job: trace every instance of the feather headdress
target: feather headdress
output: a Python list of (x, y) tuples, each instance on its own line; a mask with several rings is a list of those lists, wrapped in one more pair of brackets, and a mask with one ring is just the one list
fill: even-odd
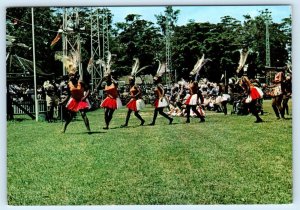
[(64, 67), (69, 74), (77, 74), (75, 73), (79, 70), (78, 69), (80, 58), (79, 52), (75, 51), (73, 51), (69, 56), (55, 55), (55, 60), (59, 60), (63, 63)]
[(140, 63), (138, 58), (134, 58), (133, 60), (135, 61), (132, 67), (131, 75), (132, 77), (136, 77), (137, 74), (140, 73), (140, 72), (150, 66), (148, 65), (141, 68), (138, 67), (140, 67)]
[(107, 62), (103, 61), (105, 60), (100, 59), (95, 63), (97, 64), (101, 64), (101, 65), (103, 68), (103, 75), (104, 77), (108, 76), (111, 72), (111, 63), (112, 65), (111, 61), (112, 55), (110, 52), (111, 51), (108, 51), (107, 60)]
[(198, 59), (197, 63), (195, 64), (193, 69), (190, 73), (190, 75), (196, 75), (204, 65), (209, 59), (204, 59), (204, 53), (201, 58), (202, 59)]
[(236, 71), (238, 74), (241, 70), (242, 69), (243, 69), (246, 63), (248, 55), (250, 51), (250, 50), (247, 49), (247, 51), (244, 51), (243, 49), (239, 50), (240, 54), (240, 56), (239, 65)]
[(167, 70), (167, 66), (165, 62), (162, 62), (162, 64), (159, 60), (159, 64), (156, 75), (157, 77), (161, 77)]

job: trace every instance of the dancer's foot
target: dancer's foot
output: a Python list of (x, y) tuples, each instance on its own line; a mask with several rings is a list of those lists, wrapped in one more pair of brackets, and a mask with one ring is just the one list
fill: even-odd
[(205, 121), (205, 119), (203, 117), (200, 121), (200, 123), (206, 122)]
[(103, 129), (108, 130), (110, 128), (106, 127), (103, 127)]
[(129, 126), (126, 124), (124, 124), (119, 127), (123, 128)]
[(170, 118), (169, 123), (169, 125), (172, 124), (173, 120), (173, 118)]
[(141, 122), (140, 126), (143, 126), (145, 122), (146, 121), (142, 119)]
[(254, 122), (256, 123), (260, 123), (264, 121), (261, 119), (258, 119)]
[(152, 122), (152, 123), (149, 124), (149, 126), (154, 126), (156, 124)]

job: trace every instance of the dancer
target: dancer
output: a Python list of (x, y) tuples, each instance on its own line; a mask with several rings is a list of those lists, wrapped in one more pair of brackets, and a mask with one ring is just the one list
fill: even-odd
[(186, 123), (190, 123), (190, 111), (192, 108), (192, 111), (196, 114), (199, 119), (200, 117), (200, 122), (205, 122), (205, 118), (200, 114), (196, 107), (197, 107), (197, 104), (199, 104), (198, 86), (198, 82), (194, 81), (191, 81), (189, 84), (189, 91), (190, 95), (187, 99), (185, 103), (186, 107), (187, 118)]
[(106, 76), (105, 75), (106, 83), (105, 88), (104, 90), (106, 94), (106, 97), (102, 102), (100, 106), (100, 107), (105, 109), (105, 122), (106, 126), (102, 128), (104, 129), (109, 129), (109, 125), (112, 119), (114, 111), (122, 106), (121, 99), (120, 101), (118, 90), (118, 83), (112, 77), (111, 73), (107, 73), (109, 74)]
[[(201, 69), (206, 63), (206, 62), (210, 60), (211, 59), (204, 59), (204, 56), (206, 55), (203, 54), (200, 60), (199, 57), (193, 69), (190, 73), (189, 77), (190, 81), (189, 86), (189, 93), (190, 95), (185, 102), (186, 108), (187, 118), (186, 123), (190, 123), (190, 111), (192, 108), (192, 111), (196, 114), (199, 119), (200, 117), (200, 122), (205, 122), (205, 120), (204, 116), (201, 115), (197, 109), (197, 104), (200, 104), (200, 107), (203, 101), (202, 94), (200, 99), (201, 101), (201, 103), (199, 103), (199, 93), (198, 95), (199, 90), (198, 86), (198, 82), (195, 81), (198, 76), (199, 76), (199, 72)], [(193, 82), (193, 80), (194, 76), (195, 78)]]
[(285, 113), (282, 106), (283, 96), (283, 87), (282, 89), (283, 82), (285, 79), (284, 70), (279, 72), (275, 75), (275, 77), (273, 81), (273, 85), (269, 86), (273, 88), (272, 106), (272, 107), (277, 118), (278, 119), (280, 119), (280, 115), (282, 119), (286, 118), (284, 116)]
[(144, 69), (148, 67), (149, 66), (145, 66), (141, 68), (138, 67), (140, 67), (140, 63), (138, 58), (134, 58), (135, 63), (134, 64), (132, 67), (131, 76), (129, 77), (130, 89), (130, 95), (131, 99), (127, 104), (128, 111), (127, 114), (125, 124), (120, 127), (124, 127), (128, 126), (128, 124), (132, 111), (134, 111), (135, 116), (141, 121), (140, 126), (144, 125), (145, 121), (139, 114), (139, 111), (143, 108), (145, 104), (141, 96), (141, 89), (136, 85), (135, 84), (135, 79), (138, 73), (142, 71)]
[(128, 108), (125, 124), (121, 125), (121, 127), (127, 127), (132, 111), (134, 111), (134, 115), (141, 121), (140, 126), (144, 125), (145, 121), (140, 115), (139, 112), (141, 108), (138, 103), (143, 103), (141, 97), (141, 89), (136, 85), (135, 84), (135, 79), (134, 77), (130, 77), (129, 79), (130, 85), (130, 94), (131, 100), (127, 103), (126, 107)]
[(283, 98), (282, 103), (283, 113), (287, 113), (285, 114), (289, 115), (289, 111), (288, 102), (291, 97), (292, 93), (292, 84), (291, 80), (292, 82), (291, 76), (287, 76), (285, 80), (282, 85), (283, 87)]
[[(69, 96), (65, 100), (69, 99), (66, 105), (67, 112), (66, 114), (65, 123), (63, 128), (62, 133), (65, 133), (66, 130), (68, 125), (72, 120), (78, 111), (79, 111), (82, 117), (86, 127), (89, 133), (91, 131), (88, 118), (86, 114), (87, 111), (90, 107), (90, 105), (87, 98), (89, 94), (89, 90), (88, 89), (85, 93), (84, 83), (80, 80), (79, 79), (77, 74), (73, 73), (69, 73), (69, 80), (68, 84), (69, 92)], [(60, 102), (64, 104), (65, 101)]]
[(118, 82), (112, 78), (111, 69), (111, 60), (112, 56), (110, 52), (108, 51), (107, 61), (106, 64), (103, 60), (99, 60), (99, 61), (103, 68), (104, 72), (103, 77), (97, 85), (94, 90), (96, 92), (101, 85), (105, 79), (106, 83), (104, 90), (106, 94), (106, 98), (104, 99), (100, 105), (101, 108), (104, 108), (105, 112), (104, 114), (105, 122), (106, 126), (102, 128), (105, 129), (109, 129), (109, 125), (112, 119), (114, 111), (122, 106), (121, 99), (120, 101), (118, 90)]
[(64, 104), (68, 99), (68, 101), (66, 105), (67, 112), (65, 120), (65, 123), (63, 128), (62, 133), (65, 133), (66, 130), (68, 125), (79, 110), (83, 119), (86, 127), (89, 133), (91, 131), (90, 128), (89, 121), (86, 114), (87, 111), (90, 107), (90, 105), (87, 98), (89, 94), (89, 91), (85, 86), (82, 80), (79, 80), (79, 75), (77, 71), (77, 67), (79, 62), (79, 56), (78, 52), (74, 52), (70, 55), (72, 56), (61, 57), (59, 58), (63, 63), (65, 67), (68, 72), (69, 79), (68, 86), (68, 97), (67, 97), (61, 102), (59, 103)]
[(255, 124), (256, 123), (260, 123), (264, 121), (259, 117), (257, 107), (256, 109), (257, 100), (261, 98), (262, 97), (261, 93), (259, 93), (258, 89), (251, 83), (247, 76), (242, 76), (240, 82), (241, 87), (246, 91), (248, 95), (249, 101), (246, 100), (246, 102), (248, 105), (250, 111), (256, 118)]
[(154, 104), (155, 108), (153, 118), (152, 123), (148, 124), (152, 126), (156, 124), (155, 123), (157, 116), (158, 113), (169, 120), (169, 124), (172, 124), (173, 120), (174, 119), (170, 117), (165, 113), (163, 111), (164, 107), (167, 107), (168, 105), (168, 103), (165, 97), (164, 96), (164, 88), (161, 83), (160, 85), (161, 80), (161, 76), (156, 76), (152, 79), (154, 79), (154, 83), (156, 86), (154, 90), (154, 93), (156, 98)]

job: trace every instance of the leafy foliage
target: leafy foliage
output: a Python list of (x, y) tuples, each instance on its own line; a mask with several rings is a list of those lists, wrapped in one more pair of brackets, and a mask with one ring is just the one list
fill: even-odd
[[(172, 6), (167, 6), (164, 14), (155, 15), (157, 22), (155, 23), (142, 19), (140, 14), (128, 14), (124, 21), (113, 24), (113, 15), (107, 8), (108, 16), (108, 26), (110, 30), (110, 52), (116, 56), (113, 66), (119, 76), (128, 75), (131, 69), (133, 58), (139, 58), (142, 66), (151, 65), (143, 71), (145, 73), (154, 75), (158, 65), (158, 60), (164, 60), (166, 56), (165, 46), (166, 22), (170, 24), (171, 38), (171, 50), (172, 68), (176, 70), (178, 81), (181, 77), (185, 78), (192, 69), (198, 58), (204, 55), (211, 60), (200, 70), (200, 77), (206, 77), (210, 80), (218, 82), (222, 74), (226, 73), (228, 77), (234, 76), (239, 60), (239, 54), (238, 50), (247, 45), (252, 51), (248, 59), (249, 66), (248, 71), (249, 77), (254, 77), (257, 73), (264, 74), (265, 60), (265, 37), (266, 33), (263, 12), (254, 18), (245, 14), (243, 22), (228, 16), (221, 17), (220, 23), (214, 24), (207, 22), (196, 22), (192, 20), (181, 26), (176, 25), (181, 10), (173, 10)], [(62, 74), (62, 64), (54, 60), (54, 54), (62, 48), (61, 41), (52, 50), (49, 45), (56, 35), (62, 21), (63, 8), (34, 8), (35, 14), (35, 41), (37, 52), (37, 64), (46, 72), (53, 72), (58, 76)], [(291, 16), (283, 19), (281, 23), (270, 23), (269, 28), (270, 32), (271, 66), (284, 66), (291, 59)], [(7, 35), (16, 37), (17, 41), (32, 47), (31, 18), (31, 8), (7, 8)], [(85, 30), (81, 32), (83, 69), (85, 69), (89, 60), (91, 51), (90, 40), (90, 15), (93, 9), (80, 7), (80, 25), (85, 26)], [(21, 47), (14, 47), (7, 50), (32, 61), (32, 51)]]

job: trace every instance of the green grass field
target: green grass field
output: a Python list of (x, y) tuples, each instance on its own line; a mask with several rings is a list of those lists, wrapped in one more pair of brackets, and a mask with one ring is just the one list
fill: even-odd
[[(185, 118), (175, 117), (173, 125), (168, 125), (168, 121), (159, 115), (155, 126), (138, 126), (139, 122), (132, 113), (128, 128), (119, 128), (125, 122), (126, 108), (115, 111), (109, 130), (103, 130), (104, 118), (102, 109), (87, 113), (93, 133), (88, 134), (80, 115), (69, 126), (65, 134), (61, 134), (62, 123), (36, 122), (28, 119), (18, 120), (7, 122), (7, 169), (8, 201), (9, 205), (118, 205), (141, 204), (145, 205), (160, 204), (283, 204), (292, 202), (292, 120), (290, 115), (287, 120), (277, 120), (272, 110), (270, 101), (264, 101), (264, 109), (267, 113), (261, 117), (266, 122), (255, 124), (255, 116), (224, 115), (221, 113), (207, 112), (206, 123), (198, 123), (198, 119), (192, 118), (190, 124), (185, 124)], [(151, 123), (153, 108), (148, 107), (140, 113), (146, 120), (146, 124)], [(292, 105), (290, 101), (290, 113), (292, 113)]]

